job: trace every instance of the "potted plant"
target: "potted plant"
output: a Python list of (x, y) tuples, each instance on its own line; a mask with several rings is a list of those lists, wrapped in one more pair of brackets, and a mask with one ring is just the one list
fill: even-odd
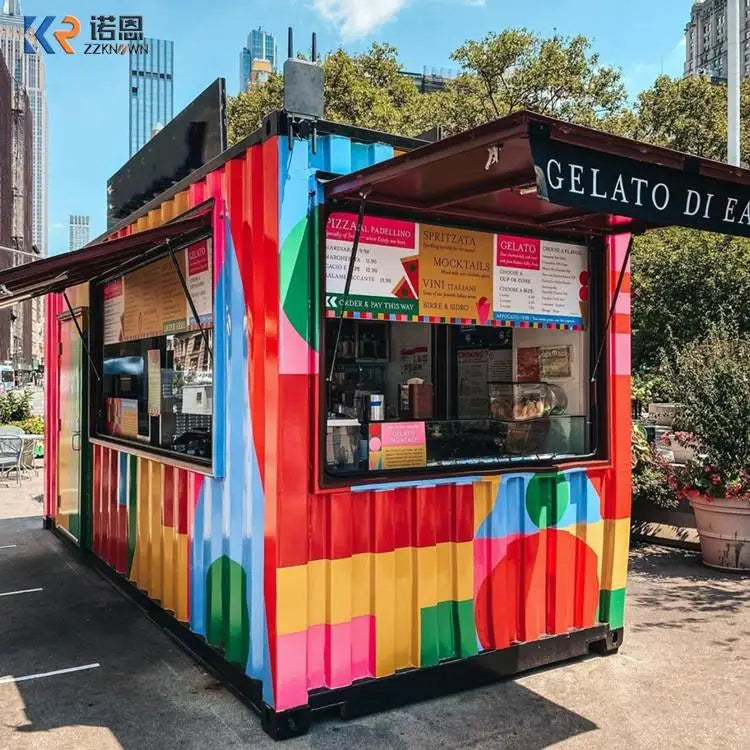
[(681, 404), (676, 416), (676, 427), (691, 434), (696, 447), (694, 456), (678, 473), (681, 490), (689, 498), (694, 509), (704, 562), (710, 566), (728, 570), (750, 570), (750, 338), (717, 326), (709, 330), (705, 338), (688, 345), (675, 355), (673, 381), (679, 383)]
[(694, 459), (696, 455), (695, 451), (696, 445), (694, 436), (687, 432), (681, 431), (663, 433), (660, 439), (660, 443), (664, 448), (672, 453), (674, 463), (681, 464), (685, 464)]

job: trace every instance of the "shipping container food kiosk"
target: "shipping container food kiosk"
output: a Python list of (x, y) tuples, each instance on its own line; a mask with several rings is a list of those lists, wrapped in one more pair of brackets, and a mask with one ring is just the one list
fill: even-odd
[(748, 172), (521, 111), (466, 133), (427, 145), (320, 121), (315, 138), (291, 134), (285, 113), (270, 116), (262, 129), (172, 187), (85, 249), (0, 273), (0, 305), (47, 293), (47, 523), (93, 553), (112, 574), (154, 603), (169, 626), (214, 655), (262, 714), (265, 729), (277, 739), (306, 731), (312, 711), (337, 706), (347, 716), (477, 684), (592, 651), (614, 653), (622, 641), (630, 507), (630, 236), (651, 226), (676, 224), (745, 235), (750, 233)]

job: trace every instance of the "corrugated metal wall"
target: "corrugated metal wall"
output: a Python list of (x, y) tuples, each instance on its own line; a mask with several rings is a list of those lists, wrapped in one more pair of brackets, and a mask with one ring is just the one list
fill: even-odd
[[(414, 482), (324, 493), (315, 491), (313, 430), (318, 414), (318, 282), (316, 209), (321, 198), (315, 171), (346, 172), (392, 156), (390, 146), (353, 144), (347, 138), (325, 136), (313, 155), (309, 143), (273, 138), (249, 150), (136, 222), (132, 232), (158, 225), (212, 196), (214, 200), (216, 438), (214, 475), (210, 477), (100, 445), (94, 449), (94, 551), (264, 684), (265, 702), (282, 710), (306, 704), (308, 689), (343, 686), (361, 677), (388, 675), (401, 668), (424, 666), (603, 620), (615, 627), (622, 625), (629, 516), (629, 460), (623, 435), (629, 423), (629, 309), (619, 305), (610, 348), (610, 440), (616, 464), (593, 469)], [(623, 251), (619, 237), (610, 246), (610, 294)]]

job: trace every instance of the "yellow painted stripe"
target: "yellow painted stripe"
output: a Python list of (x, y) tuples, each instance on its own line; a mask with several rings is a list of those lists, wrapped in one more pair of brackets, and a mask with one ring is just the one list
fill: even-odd
[(395, 658), (396, 632), (397, 627), (394, 594), (396, 571), (395, 556), (391, 553), (375, 555), (374, 563), (375, 631), (376, 677), (392, 674), (397, 667)]
[(627, 571), (630, 531), (630, 521), (627, 517), (623, 519), (608, 519), (604, 521), (604, 527), (603, 562), (601, 578), (601, 588), (612, 590), (625, 587), (627, 578)]
[(163, 466), (153, 461), (148, 461), (150, 477), (149, 492), (149, 514), (150, 564), (152, 573), (150, 583), (149, 593), (152, 598), (161, 600), (163, 594), (162, 579), (162, 551), (161, 518), (162, 476)]
[(403, 633), (408, 626), (416, 643), (421, 608), (434, 606), (440, 601), (452, 599), (465, 600), (473, 596), (473, 542), (446, 542), (431, 547), (407, 548), (381, 553), (362, 553), (349, 558), (313, 561), (306, 565), (278, 568), (277, 573), (277, 627), (279, 635), (300, 632), (313, 625), (346, 623), (359, 616), (379, 614), (382, 607), (385, 618), (393, 617)]
[(149, 523), (150, 473), (148, 469), (148, 463), (145, 459), (137, 458), (138, 464), (138, 487), (137, 510), (137, 535), (136, 552), (137, 564), (133, 569), (133, 578), (136, 584), (143, 590), (149, 590)]
[(166, 526), (160, 525), (161, 555), (160, 581), (161, 585), (161, 600), (162, 608), (175, 613), (176, 607), (174, 590), (175, 576), (176, 570), (175, 561), (176, 535), (173, 528)]
[(485, 480), (481, 480), (474, 483), (473, 487), (474, 491), (474, 531), (477, 532), (482, 523), (492, 510), (498, 490), (501, 477), (492, 477)]
[(185, 190), (174, 196), (174, 215), (177, 216), (187, 211), (189, 207), (189, 192)]
[(177, 560), (176, 569), (176, 577), (175, 614), (178, 620), (185, 622), (189, 622), (188, 599), (189, 571), (188, 559), (189, 557), (189, 542), (187, 534), (179, 534), (175, 533), (176, 543)]
[(573, 524), (562, 529), (576, 536), (586, 543), (596, 554), (598, 563), (597, 572), (598, 580), (601, 582), (604, 557), (604, 545), (605, 525), (603, 521), (592, 523), (585, 523)]

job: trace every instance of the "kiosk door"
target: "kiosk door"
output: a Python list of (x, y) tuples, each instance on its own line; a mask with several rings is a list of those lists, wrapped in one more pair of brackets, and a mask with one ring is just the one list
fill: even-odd
[[(57, 527), (69, 533), (77, 542), (81, 542), (81, 493), (83, 436), (85, 431), (84, 394), (84, 353), (82, 343), (73, 317), (67, 313), (58, 318), (59, 337), (58, 364), (59, 410), (58, 433), (57, 480), (58, 491), (55, 522)], [(85, 324), (83, 313), (78, 310), (75, 314), (82, 331)]]

